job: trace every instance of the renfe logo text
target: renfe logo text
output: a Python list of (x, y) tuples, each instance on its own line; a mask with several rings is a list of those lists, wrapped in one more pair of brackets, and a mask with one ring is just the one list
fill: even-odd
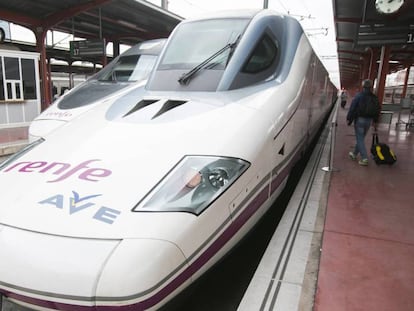
[(89, 166), (92, 162), (96, 162), (101, 160), (95, 159), (85, 161), (77, 165), (72, 165), (67, 163), (55, 162), (49, 163), (44, 161), (26, 162), (20, 162), (12, 165), (3, 171), (5, 172), (16, 171), (26, 173), (35, 173), (50, 174), (57, 175), (58, 178), (47, 181), (51, 183), (54, 182), (58, 182), (66, 179), (72, 176), (77, 176), (77, 178), (82, 180), (96, 182), (112, 174), (111, 170)]

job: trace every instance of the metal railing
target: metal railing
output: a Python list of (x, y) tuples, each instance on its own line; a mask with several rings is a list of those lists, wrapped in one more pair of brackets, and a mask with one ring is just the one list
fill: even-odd
[(340, 101), (339, 97), (335, 104), (334, 110), (330, 125), (331, 128), (330, 133), (330, 143), (329, 158), (329, 162), (328, 166), (324, 167), (322, 167), (322, 170), (327, 172), (334, 171), (339, 171), (339, 169), (335, 169), (333, 166), (333, 159), (334, 155), (335, 145), (336, 132), (338, 124), (337, 120), (338, 118), (338, 109)]

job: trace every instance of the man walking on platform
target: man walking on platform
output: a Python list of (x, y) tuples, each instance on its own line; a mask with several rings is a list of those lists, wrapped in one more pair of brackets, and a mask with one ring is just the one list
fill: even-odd
[(345, 108), (345, 106), (347, 102), (347, 94), (345, 90), (342, 90), (340, 97), (341, 99), (341, 107), (344, 108)]
[(361, 158), (358, 163), (364, 166), (368, 165), (368, 157), (365, 145), (365, 137), (372, 123), (376, 131), (376, 126), (380, 113), (380, 106), (378, 98), (371, 90), (372, 88), (372, 81), (367, 79), (362, 82), (363, 90), (355, 96), (351, 103), (351, 105), (347, 115), (347, 124), (350, 125), (354, 122), (354, 126), (356, 139), (356, 143), (353, 151), (349, 152), (349, 156), (352, 160), (356, 160), (358, 155), (360, 154)]

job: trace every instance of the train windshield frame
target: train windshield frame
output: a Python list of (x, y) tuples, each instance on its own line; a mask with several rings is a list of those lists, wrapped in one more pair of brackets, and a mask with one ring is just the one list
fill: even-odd
[[(224, 19), (214, 19), (189, 22), (181, 25), (177, 31), (172, 37), (167, 49), (161, 60), (157, 70), (188, 70), (199, 64), (225, 46), (234, 42), (242, 35), (251, 19), (244, 18), (228, 18)], [(204, 69), (223, 70), (231, 56), (231, 49), (228, 49), (213, 61), (212, 65)]]

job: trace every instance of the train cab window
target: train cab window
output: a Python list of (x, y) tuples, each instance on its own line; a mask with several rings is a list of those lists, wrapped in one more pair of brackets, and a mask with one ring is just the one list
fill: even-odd
[(242, 36), (250, 20), (247, 18), (217, 18), (190, 22), (181, 24), (170, 39), (161, 59), (147, 86), (148, 90), (171, 91), (215, 91), (231, 58), (239, 40)]
[(109, 81), (128, 82), (132, 82), (139, 81), (147, 79), (156, 61), (157, 56), (153, 55), (129, 55), (120, 57), (118, 61), (113, 65), (111, 70), (103, 71), (100, 75), (96, 77), (99, 81)]
[(267, 80), (275, 75), (278, 64), (279, 54), (279, 50), (277, 42), (272, 36), (265, 32), (261, 37), (254, 47), (251, 53), (243, 65), (239, 73), (235, 78), (229, 89), (235, 89), (244, 87)]
[(78, 87), (75, 92), (70, 92), (60, 99), (57, 106), (61, 109), (72, 109), (88, 105), (93, 103), (128, 86), (129, 83), (139, 82), (147, 79), (153, 68), (157, 59), (157, 55), (148, 54), (133, 54), (131, 55), (122, 55), (114, 60), (94, 76)]
[(277, 52), (278, 51), (277, 47), (269, 35), (265, 34), (262, 38), (258, 43), (243, 68), (241, 72), (250, 73), (257, 73), (267, 69), (270, 67), (276, 58)]

